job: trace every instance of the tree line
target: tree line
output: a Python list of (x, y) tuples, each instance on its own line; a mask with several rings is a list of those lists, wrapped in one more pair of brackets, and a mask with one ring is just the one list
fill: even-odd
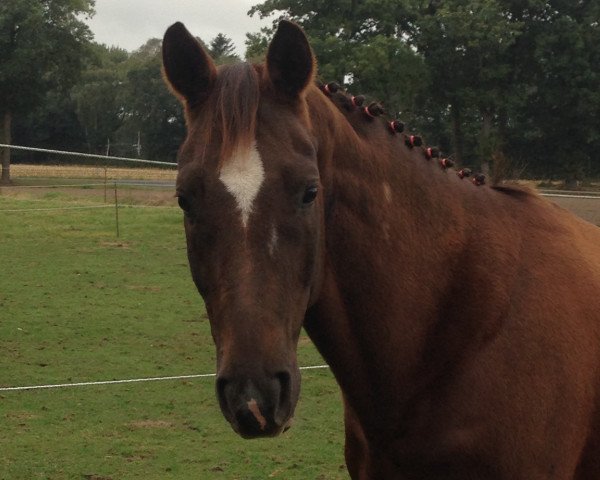
[[(591, 0), (267, 0), (254, 6), (248, 14), (273, 19), (273, 26), (247, 35), (246, 61), (261, 61), (279, 18), (289, 18), (304, 26), (319, 62), (321, 80), (338, 82), (350, 91), (381, 101), (390, 116), (401, 118), (413, 131), (423, 134), (429, 144), (437, 144), (459, 164), (490, 170), (495, 177), (531, 176), (563, 179), (571, 183), (600, 174), (600, 17), (600, 2)], [(15, 0), (0, 3), (0, 142), (173, 161), (184, 132), (181, 108), (163, 84), (160, 71), (160, 39), (151, 39), (133, 53), (95, 43), (84, 18), (93, 14), (93, 0)], [(222, 33), (204, 45), (219, 62), (238, 61), (231, 40)], [(39, 158), (29, 154), (22, 159), (38, 162)], [(3, 158), (3, 175), (10, 159)]]
[[(556, 177), (572, 182), (600, 173), (600, 2), (593, 0), (268, 0), (252, 8), (251, 13), (267, 18), (272, 15), (285, 16), (301, 24), (307, 32), (318, 57), (322, 78), (345, 83), (352, 92), (367, 94), (382, 101), (392, 115), (398, 115), (427, 139), (453, 155), (457, 163), (490, 169), (499, 178), (520, 175)], [(267, 28), (249, 38), (249, 52), (259, 55), (273, 29)]]
[[(164, 84), (161, 73), (161, 40), (153, 37), (133, 52), (96, 43), (86, 21), (93, 14), (94, 0), (11, 0), (0, 4), (0, 143), (175, 162), (177, 149), (184, 136), (184, 121), (180, 105)], [(238, 61), (232, 40), (221, 33), (207, 43), (198, 39), (219, 63)], [(48, 155), (2, 149), (2, 183), (10, 183), (10, 161), (33, 163), (47, 161)]]

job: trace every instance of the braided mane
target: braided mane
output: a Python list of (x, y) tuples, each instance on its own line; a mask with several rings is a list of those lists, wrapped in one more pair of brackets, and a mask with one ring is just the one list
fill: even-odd
[[(364, 133), (365, 127), (376, 118), (386, 113), (382, 105), (377, 102), (372, 102), (367, 105), (365, 96), (361, 95), (353, 96), (346, 91), (342, 90), (336, 82), (324, 83), (317, 81), (317, 86), (345, 116), (354, 130), (359, 134)], [(421, 136), (410, 134), (405, 131), (405, 125), (402, 121), (389, 119), (385, 122), (390, 135), (395, 136), (400, 135), (405, 145), (411, 149), (419, 149), (422, 153), (425, 160), (435, 160), (444, 171), (455, 166), (455, 162), (451, 158), (445, 157), (438, 147), (430, 147), (424, 144)], [(490, 187), (501, 193), (519, 198), (528, 197), (534, 193), (528, 188), (516, 185), (494, 185)], [(460, 179), (469, 178), (475, 186), (481, 186), (486, 184), (486, 176), (482, 173), (474, 173), (468, 168), (457, 168), (456, 173)], [(362, 114), (357, 122), (356, 113), (358, 109)]]
[[(366, 105), (364, 95), (353, 96), (342, 90), (338, 84), (334, 82), (325, 84), (317, 82), (319, 88), (345, 116), (358, 134), (362, 133), (367, 123), (371, 123), (375, 118), (384, 115), (385, 111), (381, 104), (377, 102), (373, 102)], [(445, 170), (454, 166), (454, 161), (443, 155), (439, 148), (424, 145), (421, 136), (406, 133), (404, 123), (399, 120), (387, 120), (386, 125), (391, 136), (400, 136), (404, 144), (409, 148), (421, 151), (424, 159), (437, 162), (441, 169)], [(481, 186), (485, 184), (486, 178), (482, 173), (473, 174), (469, 168), (462, 168), (455, 173), (462, 179), (469, 177), (474, 185)], [(361, 112), (361, 121), (356, 121), (356, 115), (357, 110)], [(510, 191), (511, 189), (504, 187), (501, 191)]]

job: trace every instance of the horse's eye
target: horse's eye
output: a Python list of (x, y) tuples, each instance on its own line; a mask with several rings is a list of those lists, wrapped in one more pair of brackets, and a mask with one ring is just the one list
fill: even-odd
[(308, 205), (314, 201), (317, 195), (318, 191), (318, 187), (316, 185), (312, 185), (307, 187), (305, 191), (303, 196), (302, 201), (304, 205)]
[(183, 210), (186, 215), (189, 214), (190, 210), (190, 206), (189, 202), (184, 196), (178, 195), (177, 198), (178, 203), (179, 207)]

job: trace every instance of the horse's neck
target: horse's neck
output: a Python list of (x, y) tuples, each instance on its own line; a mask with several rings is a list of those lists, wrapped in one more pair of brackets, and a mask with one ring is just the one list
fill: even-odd
[[(317, 117), (319, 137), (320, 170), (325, 191), (325, 214), (328, 263), (342, 293), (353, 297), (356, 307), (362, 298), (371, 310), (376, 302), (376, 307), (385, 310), (395, 300), (382, 297), (387, 294), (403, 299), (401, 311), (419, 312), (428, 308), (423, 301), (425, 294), (431, 300), (442, 292), (467, 241), (470, 227), (467, 223), (466, 212), (475, 187), (459, 180), (453, 171), (443, 171), (436, 159), (426, 160), (422, 149), (410, 149), (403, 143), (404, 136), (392, 135), (381, 121), (362, 118), (359, 110), (345, 115), (330, 105), (324, 105)], [(389, 316), (380, 310), (383, 322)], [(321, 95), (316, 101), (327, 102)], [(369, 301), (378, 297), (382, 302)]]
[[(454, 173), (442, 171), (440, 167), (425, 159), (422, 151), (409, 150), (397, 136), (392, 136), (379, 121), (352, 127), (337, 110), (328, 107), (313, 118), (322, 136), (318, 143), (325, 151), (321, 160), (322, 180), (325, 186), (326, 248), (325, 276), (319, 300), (307, 316), (306, 329), (330, 364), (350, 401), (354, 401), (357, 410), (368, 409), (371, 395), (389, 391), (388, 381), (400, 382), (407, 388), (398, 395), (408, 398), (425, 378), (415, 379), (417, 367), (425, 362), (446, 361), (443, 355), (427, 358), (432, 348), (440, 348), (451, 357), (460, 353), (461, 344), (431, 344), (431, 332), (446, 327), (438, 325), (442, 310), (448, 309), (448, 321), (453, 321), (456, 290), (471, 228), (465, 210), (476, 187), (460, 182)], [(364, 382), (372, 394), (353, 394), (351, 386), (357, 382)], [(432, 363), (430, 375), (441, 374)]]

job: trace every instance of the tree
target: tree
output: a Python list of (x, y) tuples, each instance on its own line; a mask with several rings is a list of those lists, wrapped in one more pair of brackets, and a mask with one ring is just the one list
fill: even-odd
[(96, 153), (106, 153), (109, 147), (111, 154), (162, 159), (175, 157), (176, 145), (182, 140), (183, 120), (178, 103), (168, 91), (162, 79), (160, 65), (161, 39), (151, 38), (138, 49), (131, 53), (121, 49), (109, 48), (103, 45), (94, 45), (94, 60), (88, 65), (79, 82), (73, 89), (73, 97), (77, 103), (77, 114), (85, 132), (87, 150)]
[[(455, 159), (459, 162), (479, 163), (482, 159), (487, 162), (500, 147), (500, 142), (495, 128), (500, 112), (506, 109), (506, 102), (512, 88), (510, 50), (522, 28), (522, 23), (506, 15), (503, 6), (496, 0), (448, 0), (439, 2), (431, 2), (426, 8), (419, 10), (409, 34), (411, 42), (422, 54), (431, 76), (432, 81), (429, 94), (440, 110), (448, 109)], [(463, 125), (469, 116), (476, 117), (479, 128), (465, 131)], [(465, 157), (463, 136), (470, 134), (473, 147), (469, 156)]]
[(514, 84), (518, 93), (510, 110), (510, 122), (507, 128), (507, 135), (512, 139), (507, 149), (512, 157), (526, 159), (532, 173), (549, 177), (560, 176), (571, 188), (587, 174), (600, 174), (600, 159), (597, 154), (600, 144), (600, 73), (597, 67), (600, 63), (600, 6), (598, 2), (552, 0), (544, 2), (529, 1), (521, 3), (514, 1), (504, 0), (510, 15), (524, 22), (524, 29), (514, 48), (515, 64)]
[[(42, 102), (46, 94), (52, 89), (66, 91), (77, 81), (85, 60), (91, 34), (86, 24), (81, 20), (82, 16), (91, 16), (93, 12), (94, 0), (41, 0), (33, 2), (28, 0), (13, 0), (0, 3), (0, 115), (2, 119), (1, 143), (10, 144), (13, 119), (17, 115), (23, 115), (31, 111)], [(0, 182), (10, 183), (10, 150), (4, 149), (2, 159), (2, 171)]]
[(217, 64), (231, 63), (235, 61), (239, 61), (239, 57), (235, 53), (235, 47), (231, 39), (219, 32), (211, 41), (208, 49), (211, 56)]
[[(73, 96), (76, 100), (79, 120), (84, 127), (88, 150), (104, 154), (109, 143), (111, 154), (141, 157), (166, 161), (175, 160), (178, 147), (184, 136), (184, 119), (180, 104), (167, 89), (161, 75), (161, 39), (151, 38), (133, 53), (100, 45), (94, 45), (94, 60), (90, 62), (77, 85), (73, 88)], [(196, 39), (216, 57), (217, 63), (230, 62), (237, 58), (232, 54), (233, 46), (226, 36), (219, 34), (207, 46), (200, 38)]]
[[(476, 166), (491, 163), (492, 172), (501, 170), (490, 159), (504, 159), (502, 167), (509, 171), (517, 163), (525, 165), (529, 172), (539, 174), (553, 172), (567, 178), (581, 178), (585, 172), (600, 171), (600, 160), (595, 153), (600, 147), (600, 75), (596, 66), (600, 63), (600, 4), (596, 1), (536, 0), (300, 0), (267, 0), (251, 8), (249, 14), (272, 19), (274, 26), (282, 16), (300, 23), (311, 39), (324, 80), (352, 79), (352, 88), (387, 101), (388, 112), (400, 111), (407, 120), (462, 163)], [(247, 57), (260, 55), (274, 28), (265, 28), (260, 33), (247, 36)]]
[(106, 153), (106, 146), (108, 141), (115, 133), (122, 124), (123, 109), (119, 99), (124, 86), (129, 55), (125, 50), (94, 44), (93, 49), (94, 54), (92, 59), (88, 64), (82, 74), (79, 82), (74, 86), (71, 96), (75, 100), (77, 115), (85, 133), (85, 149), (91, 153)]
[(147, 158), (165, 161), (175, 161), (177, 150), (183, 140), (185, 132), (184, 120), (180, 104), (166, 87), (161, 75), (161, 41), (157, 39), (150, 39), (139, 49), (130, 55), (126, 65), (125, 81), (119, 99), (122, 110), (122, 123), (116, 133), (116, 139), (120, 144), (129, 146), (130, 150), (121, 153), (129, 155), (133, 154)]
[(264, 28), (258, 33), (247, 33), (245, 43), (246, 47), (245, 56), (246, 61), (253, 63), (258, 63), (264, 60), (269, 44), (269, 30)]
[(386, 108), (392, 115), (401, 112), (412, 119), (418, 109), (415, 102), (426, 88), (428, 77), (422, 60), (406, 40), (404, 33), (408, 25), (406, 19), (411, 17), (405, 2), (396, 0), (371, 0), (363, 2), (344, 0), (327, 1), (323, 0), (269, 0), (257, 5), (249, 11), (250, 15), (258, 14), (262, 19), (275, 15), (272, 28), (263, 28), (259, 34), (247, 35), (247, 57), (259, 57), (280, 18), (289, 18), (302, 25), (308, 36), (319, 61), (319, 73), (324, 81), (333, 80), (344, 82), (357, 93), (366, 94), (384, 102)]
[[(85, 143), (85, 133), (79, 121), (76, 109), (76, 103), (67, 92), (58, 91), (54, 89), (46, 93), (44, 101), (26, 114), (18, 115), (12, 125), (13, 143), (21, 145), (29, 145), (44, 148), (67, 150), (80, 150)], [(11, 164), (18, 159), (29, 162), (35, 162), (39, 159), (48, 160), (48, 155), (40, 153), (18, 151), (11, 158)]]

